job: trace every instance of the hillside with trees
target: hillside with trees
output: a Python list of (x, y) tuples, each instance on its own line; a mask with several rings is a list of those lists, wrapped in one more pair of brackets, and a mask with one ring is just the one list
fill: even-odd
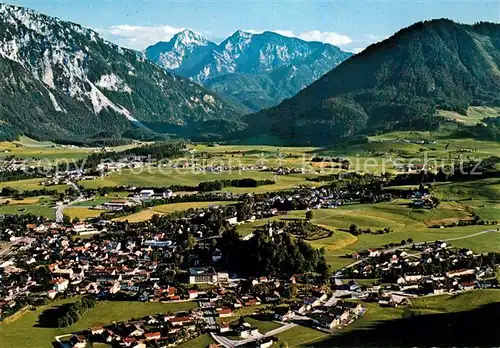
[(417, 23), (400, 31), (390, 38), (369, 47), (361, 53), (347, 60), (292, 98), (275, 107), (247, 117), (249, 135), (261, 133), (271, 134), (291, 143), (304, 143), (319, 144), (332, 143), (357, 135), (403, 129), (412, 130), (427, 130), (437, 128), (442, 120), (436, 116), (436, 109), (450, 110), (465, 114), (468, 106), (500, 106), (500, 25), (491, 23), (480, 23), (473, 25), (460, 24), (444, 19)]

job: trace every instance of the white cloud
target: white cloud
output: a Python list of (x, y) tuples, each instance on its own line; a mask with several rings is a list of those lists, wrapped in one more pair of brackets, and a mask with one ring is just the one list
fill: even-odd
[(290, 37), (298, 37), (293, 31), (289, 30), (273, 30), (274, 32), (283, 36)]
[[(149, 46), (161, 41), (168, 41), (177, 33), (185, 29), (184, 27), (176, 27), (168, 25), (158, 26), (140, 26), (124, 24), (112, 26), (104, 29), (96, 29), (103, 37), (122, 46), (138, 50), (142, 50)], [(268, 30), (287, 37), (295, 37), (307, 41), (318, 41), (342, 47), (346, 50), (359, 52), (359, 47), (364, 47), (382, 37), (370, 34), (354, 39), (346, 35), (335, 32), (315, 30), (306, 31), (297, 33), (292, 30), (280, 29)], [(215, 38), (210, 31), (204, 31), (200, 34), (217, 42), (219, 38)], [(254, 34), (261, 34), (266, 30), (250, 29), (244, 31)]]
[(349, 51), (356, 54), (361, 52), (367, 47), (357, 47), (347, 50)]
[(353, 40), (353, 44), (346, 47), (343, 49), (354, 53), (359, 53), (366, 49), (368, 46), (374, 43), (382, 41), (388, 38), (388, 36), (382, 35), (369, 34), (365, 34), (358, 37)]
[(339, 34), (335, 32), (323, 32), (316, 30), (305, 32), (299, 36), (302, 40), (310, 41), (318, 41), (333, 44), (331, 45), (341, 46), (346, 45), (352, 43), (352, 39), (347, 35)]
[[(268, 30), (278, 34), (289, 37), (294, 37), (299, 38), (306, 41), (317, 41), (331, 44), (337, 46), (344, 46), (352, 43), (352, 39), (348, 36), (334, 32), (330, 32), (315, 30), (307, 31), (300, 33), (296, 33), (292, 30), (275, 29), (277, 30)], [(249, 29), (244, 31), (254, 34), (259, 34), (264, 32), (264, 30)]]
[(144, 26), (122, 25), (117, 25), (104, 29), (97, 29), (97, 31), (107, 39), (120, 45), (126, 47), (138, 50), (143, 50), (148, 46), (156, 43), (160, 41), (168, 41), (177, 33), (185, 29), (182, 27), (175, 27), (167, 25), (161, 26)]

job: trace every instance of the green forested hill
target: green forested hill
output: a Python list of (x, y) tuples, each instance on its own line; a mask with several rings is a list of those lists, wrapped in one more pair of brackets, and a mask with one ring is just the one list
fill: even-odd
[(358, 134), (397, 129), (428, 129), (436, 126), (439, 119), (435, 116), (437, 108), (465, 112), (469, 105), (500, 105), (500, 24), (480, 23), (470, 26), (443, 19), (418, 23), (400, 31), (390, 38), (369, 47), (361, 53), (347, 60), (292, 98), (273, 108), (248, 117), (249, 127), (248, 134), (270, 133), (290, 142), (323, 144)]

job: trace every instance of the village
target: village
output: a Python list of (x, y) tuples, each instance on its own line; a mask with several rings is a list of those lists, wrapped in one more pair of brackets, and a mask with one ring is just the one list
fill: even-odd
[[(479, 288), (497, 288), (495, 273), (497, 265), (496, 254), (478, 255), (467, 249), (456, 249), (445, 242), (414, 243), (410, 240), (390, 248), (361, 250), (351, 255), (353, 262), (326, 279), (308, 274), (276, 274), (272, 276), (263, 272), (257, 277), (246, 277), (225, 268), (226, 250), (215, 240), (226, 237), (214, 231), (229, 231), (240, 223), (271, 217), (284, 213), (286, 209), (332, 207), (347, 200), (349, 190), (336, 192), (320, 189), (262, 198), (247, 196), (244, 203), (234, 206), (215, 206), (170, 217), (147, 224), (127, 225), (121, 222), (101, 221), (65, 225), (49, 220), (28, 221), (22, 217), (5, 216), (2, 222), (8, 227), (2, 237), (9, 239), (10, 247), (2, 250), (0, 267), (1, 287), (1, 316), (6, 317), (27, 306), (47, 303), (62, 297), (91, 297), (99, 301), (182, 302), (196, 302), (196, 308), (187, 312), (165, 314), (76, 332), (63, 346), (83, 347), (89, 342), (104, 342), (126, 347), (171, 346), (209, 332), (215, 341), (225, 347), (249, 344), (268, 348), (274, 343), (272, 335), (297, 325), (305, 325), (320, 331), (332, 332), (354, 321), (365, 313), (364, 301), (377, 302), (381, 306), (408, 305), (414, 297), (469, 291)], [(257, 231), (245, 238), (247, 244), (254, 238), (281, 238), (289, 233), (299, 236), (308, 235), (307, 224), (272, 224), (261, 231)], [(271, 330), (261, 332), (255, 323), (270, 322), (277, 325)], [(373, 279), (372, 285), (360, 285), (354, 279)], [(148, 191), (141, 195), (151, 195), (155, 193)], [(364, 197), (361, 191), (356, 198)]]
[[(408, 173), (398, 176), (351, 172), (321, 175), (308, 179), (316, 185), (278, 191), (249, 192), (223, 189), (273, 185), (270, 180), (243, 178), (201, 182), (196, 185), (144, 186), (135, 185), (89, 188), (79, 182), (96, 179), (114, 172), (146, 165), (146, 158), (139, 154), (103, 163), (99, 157), (109, 153), (97, 153), (96, 167), (87, 172), (73, 168), (66, 171), (49, 173), (42, 189), (22, 191), (23, 197), (52, 194), (57, 198), (56, 219), (32, 214), (1, 214), (0, 223), (0, 320), (7, 321), (18, 315), (64, 301), (65, 305), (42, 313), (39, 320), (45, 327), (72, 330), (67, 334), (53, 338), (55, 344), (66, 348), (102, 344), (118, 347), (171, 347), (209, 336), (215, 346), (229, 347), (242, 346), (272, 347), (286, 331), (304, 328), (327, 335), (347, 330), (376, 307), (411, 307), (414, 299), (498, 288), (497, 273), (499, 256), (495, 253), (479, 253), (467, 248), (454, 248), (452, 238), (416, 242), (407, 236), (400, 242), (391, 237), (394, 231), (388, 223), (360, 227), (350, 222), (350, 210), (358, 207), (391, 204), (405, 216), (434, 213), (442, 203), (418, 175)], [(72, 329), (95, 307), (105, 303), (118, 307), (125, 303), (172, 305), (170, 311), (157, 311), (110, 321), (94, 327)], [(484, 220), (476, 214), (463, 214), (456, 219), (437, 220), (424, 229), (479, 225), (470, 235), (498, 232), (496, 219)], [(277, 176), (298, 174), (298, 170), (290, 167), (245, 166), (241, 167), (222, 166), (206, 167), (196, 165), (192, 167), (198, 171), (270, 171)], [(337, 240), (352, 244), (366, 236), (371, 240), (345, 254), (339, 249), (334, 261), (338, 267), (332, 267), (327, 258), (333, 254), (323, 243)], [(179, 203), (196, 203), (181, 210), (149, 215), (147, 219), (135, 221), (128, 219), (134, 214)], [(71, 218), (63, 212), (88, 200), (90, 209), (100, 212), (87, 219)], [(347, 220), (334, 228), (321, 223), (330, 211)], [(14, 200), (22, 193), (5, 186), (1, 195)], [(418, 184), (404, 189), (388, 186), (389, 179), (400, 185)], [(51, 193), (50, 187), (62, 184), (69, 186), (63, 191)], [(336, 158), (334, 163), (342, 163), (343, 158)]]

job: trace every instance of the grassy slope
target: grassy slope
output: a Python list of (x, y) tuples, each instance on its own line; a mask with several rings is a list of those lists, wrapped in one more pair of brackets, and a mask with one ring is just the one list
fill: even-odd
[[(390, 308), (380, 308), (378, 304), (364, 303), (363, 306), (368, 307), (367, 313), (358, 320), (334, 336), (315, 343), (315, 347), (331, 346), (333, 344), (341, 346), (402, 346), (423, 344), (428, 345), (448, 345), (456, 339), (455, 345), (484, 345), (491, 337), (495, 337), (495, 332), (491, 330), (498, 316), (498, 302), (500, 302), (500, 292), (496, 290), (477, 290), (456, 295), (446, 295), (412, 299), (412, 305), (408, 307)], [(460, 342), (460, 336), (465, 334), (464, 329), (467, 333), (468, 343)], [(471, 336), (469, 329), (475, 330)], [(426, 336), (421, 336), (422, 332), (426, 332)]]
[(20, 191), (29, 190), (36, 190), (46, 188), (50, 190), (56, 190), (59, 192), (63, 192), (69, 187), (66, 185), (62, 185), (44, 186), (40, 184), (45, 179), (25, 179), (27, 180), (10, 181), (4, 182), (0, 182), (0, 189), (5, 187), (9, 187)]
[(194, 339), (181, 344), (177, 347), (182, 348), (204, 348), (215, 342), (211, 337), (209, 334), (204, 334)]
[(321, 331), (306, 327), (302, 326), (297, 326), (276, 335), (275, 337), (278, 338), (278, 344), (285, 343), (285, 341), (288, 345), (288, 347), (308, 347), (315, 342), (324, 340), (325, 338), (329, 337), (329, 335)]
[[(392, 202), (344, 206), (336, 209), (323, 209), (314, 211), (313, 223), (332, 228), (335, 232), (332, 237), (310, 242), (315, 247), (319, 248), (324, 247), (326, 259), (335, 270), (353, 261), (340, 256), (357, 251), (375, 247), (380, 248), (389, 243), (398, 243), (411, 237), (416, 242), (461, 237), (492, 228), (488, 226), (473, 226), (438, 229), (428, 227), (443, 222), (449, 222), (470, 216), (467, 211), (465, 202), (444, 202), (435, 210), (409, 208), (406, 200), (396, 200)], [(490, 233), (472, 238), (454, 241), (453, 245), (471, 248), (478, 252), (500, 251), (500, 239), (496, 233)], [(381, 235), (365, 234), (355, 237), (346, 231), (353, 222), (359, 228), (376, 230), (390, 227), (393, 232)], [(257, 228), (264, 225), (268, 220), (238, 225), (238, 232), (243, 235), (251, 233)], [(270, 220), (304, 219), (305, 211), (292, 211), (288, 215), (276, 217)], [(489, 208), (488, 215), (500, 217), (500, 210), (497, 203), (496, 208)]]
[(489, 117), (494, 117), (500, 115), (500, 108), (490, 107), (469, 107), (468, 112), (467, 110), (467, 115), (462, 115), (452, 111), (443, 110), (439, 110), (438, 115), (444, 117), (448, 119), (454, 120), (464, 124), (471, 125), (475, 125), (483, 119)]

